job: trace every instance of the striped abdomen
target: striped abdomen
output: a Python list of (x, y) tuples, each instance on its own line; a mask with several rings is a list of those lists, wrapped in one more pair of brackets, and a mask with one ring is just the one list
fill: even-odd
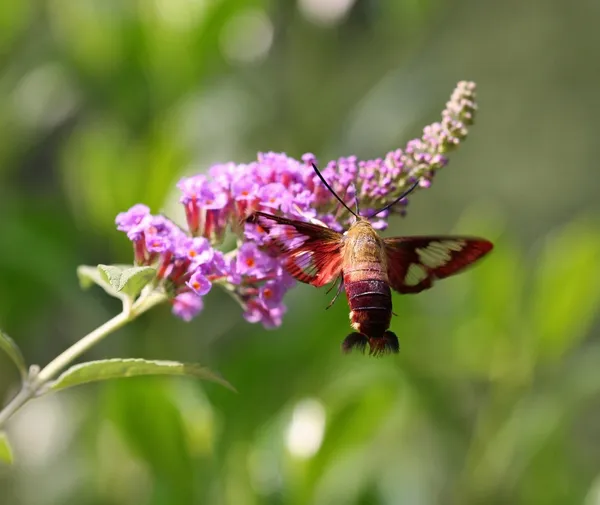
[(390, 325), (392, 309), (391, 293), (387, 274), (381, 263), (369, 262), (362, 262), (344, 270), (344, 285), (350, 308), (350, 317), (353, 329), (370, 338), (381, 338)]

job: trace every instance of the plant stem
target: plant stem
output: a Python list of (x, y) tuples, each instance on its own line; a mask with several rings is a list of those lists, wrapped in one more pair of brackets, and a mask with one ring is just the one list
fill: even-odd
[(122, 312), (114, 317), (79, 340), (53, 360), (36, 375), (32, 380), (31, 389), (36, 390), (42, 385), (57, 375), (61, 370), (86, 351), (95, 345), (106, 336), (123, 326), (131, 319), (127, 312)]
[(49, 381), (61, 372), (78, 357), (97, 344), (105, 337), (134, 319), (138, 316), (152, 307), (166, 300), (165, 295), (152, 292), (139, 298), (133, 305), (124, 302), (123, 311), (76, 342), (53, 360), (34, 376), (24, 383), (20, 391), (0, 413), (0, 428), (26, 403), (35, 396), (38, 391)]
[(0, 413), (0, 428), (4, 425), (6, 421), (24, 405), (33, 395), (33, 393), (30, 388), (24, 385), (17, 395), (10, 401)]

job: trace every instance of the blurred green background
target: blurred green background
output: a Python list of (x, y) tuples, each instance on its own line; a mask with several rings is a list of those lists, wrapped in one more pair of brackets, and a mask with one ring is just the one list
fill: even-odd
[[(386, 234), (463, 233), (483, 235), (495, 241), (496, 251), (475, 269), (416, 297), (395, 297), (392, 329), (400, 336), (401, 354), (383, 359), (340, 355), (339, 344), (349, 330), (344, 300), (325, 313), (328, 295), (304, 285), (288, 295), (289, 311), (281, 328), (271, 332), (245, 322), (233, 300), (215, 289), (206, 299), (205, 313), (187, 325), (162, 306), (106, 340), (85, 358), (136, 357), (198, 361), (220, 372), (238, 388), (239, 394), (189, 379), (130, 379), (81, 387), (29, 403), (8, 425), (17, 460), (15, 467), (0, 466), (0, 503), (9, 505), (366, 504), (600, 504), (600, 328), (596, 315), (600, 300), (600, 220), (597, 123), (600, 110), (599, 1), (546, 0), (137, 0), (19, 0), (0, 3), (0, 325), (21, 345), (28, 362), (42, 365), (120, 309), (98, 289), (81, 293), (75, 273), (76, 265), (131, 261), (130, 242), (113, 227), (115, 214), (140, 201), (180, 219), (175, 182), (184, 174), (205, 170), (214, 161), (252, 161), (258, 151), (314, 152), (322, 162), (347, 154), (373, 158), (404, 144), (438, 116), (457, 81), (468, 78), (478, 83), (479, 114), (470, 136), (429, 190), (413, 195), (407, 219), (395, 218)], [(0, 356), (0, 397), (13, 395), (18, 376), (5, 356)]]

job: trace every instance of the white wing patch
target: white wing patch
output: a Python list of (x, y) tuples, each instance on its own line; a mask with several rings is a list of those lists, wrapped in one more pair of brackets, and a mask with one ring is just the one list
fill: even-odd
[(460, 251), (465, 247), (466, 242), (462, 240), (446, 240), (444, 241), (432, 241), (424, 248), (418, 248), (415, 250), (422, 264), (431, 269), (435, 269), (444, 265), (450, 261), (452, 251)]
[(421, 265), (416, 263), (412, 263), (408, 268), (405, 277), (404, 284), (408, 286), (415, 286), (428, 277), (428, 273), (426, 269)]

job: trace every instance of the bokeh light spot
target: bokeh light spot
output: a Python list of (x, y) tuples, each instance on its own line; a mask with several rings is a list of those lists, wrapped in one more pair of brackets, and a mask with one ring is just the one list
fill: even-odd
[(289, 424), (286, 436), (286, 446), (291, 454), (299, 458), (311, 458), (319, 449), (323, 439), (325, 427), (326, 419), (325, 411), (322, 404), (318, 400), (312, 399), (304, 399), (295, 406), (291, 422)]
[(309, 20), (318, 24), (327, 25), (334, 25), (340, 23), (348, 13), (356, 0), (298, 0), (298, 7), (301, 13)]
[(269, 18), (262, 10), (256, 9), (247, 9), (232, 17), (222, 29), (220, 41), (221, 49), (224, 56), (233, 62), (242, 63), (253, 63), (262, 60), (268, 52), (273, 42), (273, 26)]

